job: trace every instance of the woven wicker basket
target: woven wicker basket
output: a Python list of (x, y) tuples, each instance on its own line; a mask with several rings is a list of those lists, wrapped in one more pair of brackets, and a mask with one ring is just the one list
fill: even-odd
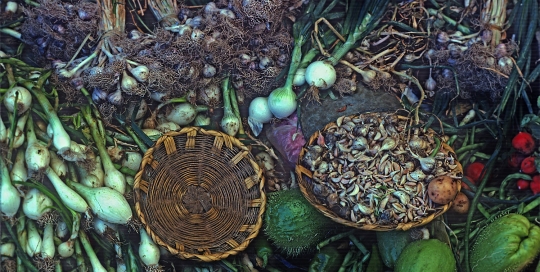
[(196, 127), (188, 127), (176, 132), (170, 132), (159, 138), (154, 147), (150, 148), (144, 155), (140, 170), (135, 177), (134, 189), (135, 209), (146, 230), (153, 240), (179, 258), (209, 262), (226, 258), (245, 249), (257, 235), (262, 224), (262, 216), (265, 209), (266, 197), (263, 190), (264, 180), (262, 171), (249, 151), (238, 139), (216, 131), (209, 131)]
[[(310, 203), (326, 216), (339, 223), (345, 225), (359, 229), (367, 230), (380, 231), (405, 230), (424, 225), (430, 222), (435, 218), (446, 212), (451, 207), (452, 202), (445, 205), (439, 205), (436, 212), (430, 214), (417, 221), (412, 221), (405, 223), (399, 223), (396, 225), (390, 225), (363, 223), (358, 223), (342, 218), (318, 198), (317, 198), (313, 192), (313, 172), (302, 165), (302, 159), (307, 151), (307, 147), (316, 144), (319, 134), (326, 131), (331, 127), (335, 127), (337, 123), (333, 122), (328, 124), (320, 131), (315, 132), (309, 139), (301, 151), (295, 171), (297, 175), (300, 189), (303, 194)], [(457, 166), (452, 172), (455, 176), (461, 176), (463, 172), (462, 166), (456, 160)], [(447, 151), (452, 154), (457, 158), (452, 148), (446, 144), (442, 143), (439, 151)], [(457, 180), (457, 190), (461, 190), (461, 180)], [(364, 113), (359, 115), (361, 116), (364, 114), (372, 114), (370, 113)], [(358, 116), (357, 114), (350, 117)]]

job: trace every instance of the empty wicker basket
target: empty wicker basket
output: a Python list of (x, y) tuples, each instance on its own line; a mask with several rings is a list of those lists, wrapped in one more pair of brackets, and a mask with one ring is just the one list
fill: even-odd
[(237, 139), (217, 131), (209, 131), (195, 127), (187, 127), (179, 131), (166, 133), (145, 154), (139, 171), (136, 176), (134, 185), (135, 209), (146, 230), (156, 243), (166, 248), (173, 254), (183, 259), (197, 260), (206, 262), (220, 260), (244, 250), (257, 235), (262, 224), (262, 215), (265, 209), (266, 197), (263, 190), (264, 181), (262, 172), (249, 150)]

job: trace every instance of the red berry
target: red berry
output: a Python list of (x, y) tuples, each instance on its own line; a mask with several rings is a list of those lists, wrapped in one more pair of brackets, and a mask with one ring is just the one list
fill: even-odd
[(480, 162), (473, 162), (466, 168), (465, 175), (470, 178), (468, 179), (472, 182), (475, 183), (475, 184), (479, 182), (479, 180), (483, 178), (482, 172), (484, 168), (484, 164)]
[(533, 174), (536, 172), (535, 157), (529, 156), (522, 161), (521, 166), (521, 172), (527, 174)]
[(529, 185), (530, 185), (530, 188), (535, 195), (539, 193), (540, 193), (540, 175), (537, 175), (533, 177), (532, 180)]
[(521, 190), (525, 190), (529, 188), (529, 184), (530, 182), (526, 180), (522, 179), (519, 179), (516, 183), (518, 189)]
[(530, 154), (534, 151), (535, 147), (535, 141), (531, 134), (530, 134), (526, 132), (520, 132), (513, 138), (512, 142), (512, 146), (519, 152), (526, 155)]
[(511, 168), (518, 169), (520, 168), (522, 162), (526, 156), (525, 155), (518, 152), (512, 152), (509, 158), (508, 159), (508, 163)]

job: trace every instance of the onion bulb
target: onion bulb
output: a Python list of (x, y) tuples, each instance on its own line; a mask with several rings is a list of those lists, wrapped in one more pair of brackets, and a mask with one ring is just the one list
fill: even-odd
[(131, 68), (129, 71), (138, 82), (146, 82), (149, 76), (149, 69), (147, 66), (141, 65), (139, 66), (134, 67), (136, 68)]
[(67, 258), (72, 256), (74, 252), (74, 244), (75, 246), (74, 240), (70, 239), (58, 245), (57, 249), (58, 255), (62, 258)]
[(32, 188), (25, 194), (24, 199), (22, 205), (23, 213), (29, 218), (36, 221), (42, 218), (44, 214), (50, 212), (53, 205), (53, 201), (46, 195), (36, 188)]
[(230, 95), (229, 78), (226, 78), (223, 82), (222, 88), (223, 88), (224, 113), (220, 126), (225, 133), (231, 136), (235, 136), (238, 132), (240, 127), (240, 121), (238, 117), (233, 113)]
[(17, 106), (17, 114), (20, 115), (26, 112), (30, 108), (32, 101), (32, 97), (30, 92), (26, 88), (17, 86), (11, 88), (5, 93), (4, 98), (4, 104), (6, 108), (9, 112), (13, 113)]
[(27, 239), (26, 250), (27, 254), (31, 257), (38, 256), (41, 252), (42, 238), (39, 233), (37, 228), (35, 222), (31, 220), (29, 220), (28, 219), (26, 228), (27, 234)]
[(55, 254), (56, 250), (56, 248), (54, 242), (54, 231), (53, 224), (49, 223), (45, 225), (43, 232), (43, 237), (41, 247), (41, 257), (44, 258), (53, 258)]
[[(17, 123), (15, 129), (14, 137), (15, 138), (11, 139), (13, 143), (12, 145), (14, 149), (19, 147), (22, 146), (26, 138), (25, 136), (24, 129), (25, 126), (29, 115), (27, 111), (27, 114), (21, 115), (17, 121)], [(6, 134), (11, 135), (11, 130), (9, 127)]]
[(195, 119), (194, 122), (194, 126), (207, 126), (211, 124), (211, 118), (203, 114), (198, 114)]
[(295, 111), (297, 106), (296, 95), (292, 89), (292, 87), (286, 86), (285, 87), (277, 88), (271, 92), (268, 98), (268, 106), (273, 115), (277, 118), (282, 119), (287, 117), (291, 115)]
[(4, 215), (11, 218), (16, 214), (19, 208), (21, 200), (20, 194), (18, 190), (12, 185), (8, 169), (3, 158), (0, 156), (0, 181), (1, 179), (0, 188), (0, 212)]
[(10, 173), (10, 177), (12, 182), (25, 182), (28, 178), (28, 174), (27, 169), (25, 163), (25, 153), (23, 149), (19, 149), (18, 151)]
[(293, 85), (296, 86), (302, 86), (306, 81), (305, 77), (306, 71), (307, 70), (303, 68), (299, 68), (296, 72), (293, 79)]
[(10, 257), (14, 257), (15, 255), (16, 245), (13, 243), (7, 242), (9, 243), (2, 243), (0, 246), (0, 256)]
[(305, 80), (310, 86), (314, 86), (322, 90), (328, 89), (333, 86), (336, 80), (336, 72), (334, 68), (330, 62), (322, 61), (315, 61), (310, 64), (306, 69), (305, 74)]
[(0, 143), (5, 143), (7, 141), (8, 137), (7, 129), (0, 115)]
[(126, 167), (132, 170), (137, 172), (139, 170), (142, 160), (142, 155), (138, 152), (125, 152), (126, 155), (123, 161), (122, 162), (122, 166)]
[(159, 248), (150, 237), (142, 227), (140, 230), (140, 235), (141, 241), (139, 247), (139, 255), (143, 263), (148, 267), (154, 267), (158, 266), (159, 261), (160, 257), (160, 252)]
[(108, 187), (91, 188), (77, 183), (72, 183), (72, 185), (77, 192), (87, 201), (93, 213), (99, 218), (110, 223), (121, 224), (127, 224), (132, 218), (132, 211), (130, 205), (121, 193)]
[(249, 110), (248, 123), (255, 136), (258, 136), (262, 130), (264, 123), (270, 122), (273, 116), (269, 108), (268, 103), (268, 97), (258, 97), (254, 99), (250, 102)]
[(58, 155), (53, 152), (50, 152), (50, 166), (57, 175), (62, 178), (66, 176), (68, 172), (68, 167), (64, 160), (58, 156)]
[(58, 194), (63, 203), (68, 207), (73, 210), (80, 213), (85, 213), (89, 208), (89, 207), (85, 200), (76, 192), (65, 184), (50, 167), (45, 172)]
[(47, 168), (49, 167), (50, 161), (50, 153), (47, 147), (43, 144), (38, 141), (35, 134), (33, 122), (33, 119), (30, 117), (27, 122), (26, 126), (27, 140), (27, 147), (25, 153), (25, 160), (28, 172), (28, 176), (32, 176), (43, 172)]
[(166, 133), (170, 131), (176, 131), (181, 129), (181, 127), (177, 124), (173, 122), (165, 122), (160, 124), (155, 128), (162, 133)]
[(131, 94), (135, 92), (137, 88), (138, 84), (136, 79), (128, 75), (124, 69), (122, 76), (121, 83), (121, 89), (125, 92), (129, 94)]
[(186, 125), (187, 125), (192, 122), (195, 118), (198, 111), (199, 111), (198, 108), (188, 103), (180, 103), (176, 105), (175, 105), (171, 111), (166, 117), (167, 121), (171, 121), (181, 126)]

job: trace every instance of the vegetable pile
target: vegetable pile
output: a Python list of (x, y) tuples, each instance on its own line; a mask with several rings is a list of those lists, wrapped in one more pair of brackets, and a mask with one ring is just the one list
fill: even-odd
[[(538, 1), (406, 1), (194, 0), (128, 0), (124, 2), (109, 0), (29, 0), (0, 2), (0, 153), (1, 271), (377, 271), (385, 270), (529, 271), (540, 270), (540, 99), (538, 93), (540, 70), (540, 22)], [(199, 263), (177, 259), (155, 244), (134, 215), (132, 197), (133, 176), (138, 171), (144, 152), (163, 134), (187, 126), (199, 126), (236, 136), (252, 151), (265, 174), (265, 191), (275, 194), (259, 235), (245, 251), (217, 262)], [(320, 134), (314, 143), (327, 153), (325, 163), (317, 158), (298, 158), (310, 135), (302, 135), (304, 125), (321, 131), (325, 124), (302, 124), (303, 107), (329, 108), (333, 101), (346, 101), (365, 92), (394, 94), (403, 107), (399, 111), (408, 120), (399, 128), (408, 149), (384, 141), (383, 132), (369, 120), (352, 126), (341, 116), (339, 125)], [(333, 185), (319, 190), (327, 205), (348, 220), (398, 224), (447, 204), (452, 208), (428, 224), (405, 231), (374, 232), (355, 229), (335, 223), (326, 224), (298, 191), (298, 177), (292, 171), (299, 161)], [(359, 186), (342, 175), (364, 173), (369, 166), (374, 179)], [(433, 170), (456, 166), (448, 161), (463, 164), (463, 175), (446, 176)], [(348, 102), (345, 107), (323, 113), (338, 116), (346, 110), (363, 113), (364, 109)], [(456, 152), (449, 157), (438, 148), (444, 143)], [(391, 122), (376, 123), (386, 132)], [(400, 165), (399, 157), (412, 163)]]

